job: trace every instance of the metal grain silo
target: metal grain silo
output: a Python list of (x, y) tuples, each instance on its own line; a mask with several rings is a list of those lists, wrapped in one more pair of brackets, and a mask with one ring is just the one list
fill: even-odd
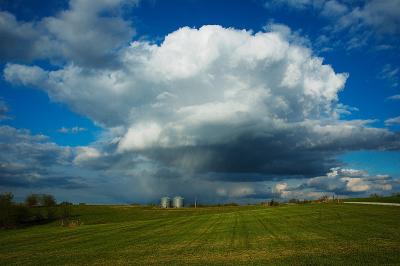
[(173, 207), (176, 208), (182, 208), (184, 204), (183, 199), (184, 201), (184, 198), (180, 196), (177, 196), (173, 198)]
[(160, 207), (163, 208), (170, 208), (171, 202), (170, 203), (170, 198), (168, 197), (163, 197), (161, 198)]

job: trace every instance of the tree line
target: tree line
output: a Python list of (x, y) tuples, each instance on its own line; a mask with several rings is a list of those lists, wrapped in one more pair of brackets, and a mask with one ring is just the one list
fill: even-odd
[(11, 193), (0, 193), (0, 228), (13, 228), (31, 225), (51, 222), (60, 219), (62, 225), (71, 217), (72, 203), (66, 202), (62, 202), (58, 204), (54, 196), (47, 194), (31, 194), (26, 197), (23, 203), (16, 203), (14, 200), (14, 195)]

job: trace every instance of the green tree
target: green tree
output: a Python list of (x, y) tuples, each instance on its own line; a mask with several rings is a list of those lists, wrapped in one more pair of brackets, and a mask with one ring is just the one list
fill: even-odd
[(42, 202), (40, 202), (42, 206), (48, 207), (52, 207), (56, 206), (56, 201), (54, 196), (52, 195), (48, 195), (44, 194), (44, 196), (43, 194), (40, 200)]
[(25, 204), (30, 207), (37, 206), (39, 203), (39, 196), (36, 194), (31, 194), (27, 196), (25, 200)]
[(59, 205), (61, 209), (61, 225), (64, 226), (68, 225), (69, 219), (71, 215), (72, 211), (72, 203), (68, 202), (63, 202)]
[(11, 193), (3, 193), (1, 194), (0, 195), (0, 226), (3, 227), (7, 227), (15, 225), (14, 209), (13, 194)]
[(53, 195), (49, 195), (45, 194), (40, 197), (40, 204), (44, 207), (45, 207), (46, 214), (46, 218), (49, 219), (54, 219), (56, 216), (56, 210), (55, 205), (56, 207), (56, 201), (54, 196)]

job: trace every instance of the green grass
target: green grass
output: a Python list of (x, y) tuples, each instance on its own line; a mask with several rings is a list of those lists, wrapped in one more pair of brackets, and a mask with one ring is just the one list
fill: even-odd
[(359, 198), (354, 198), (346, 199), (343, 201), (348, 202), (373, 202), (392, 203), (400, 203), (400, 194), (397, 194), (397, 195), (382, 197), (377, 197)]
[(0, 265), (136, 265), (269, 265), (377, 265), (400, 264), (400, 208), (389, 206), (364, 206), (341, 204), (307, 204), (265, 208), (256, 206), (236, 207), (216, 207), (192, 209), (166, 210), (139, 207), (117, 206), (74, 206), (74, 212), (84, 225), (72, 227), (61, 227), (57, 222), (28, 228), (0, 231)]

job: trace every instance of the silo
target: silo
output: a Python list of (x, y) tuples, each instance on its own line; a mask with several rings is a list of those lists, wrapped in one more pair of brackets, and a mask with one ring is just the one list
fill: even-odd
[(183, 200), (184, 198), (180, 196), (177, 196), (173, 198), (173, 207), (176, 208), (182, 208), (184, 203), (183, 204)]
[(169, 197), (162, 197), (161, 200), (160, 207), (163, 208), (170, 208), (170, 202), (171, 204), (170, 199)]

